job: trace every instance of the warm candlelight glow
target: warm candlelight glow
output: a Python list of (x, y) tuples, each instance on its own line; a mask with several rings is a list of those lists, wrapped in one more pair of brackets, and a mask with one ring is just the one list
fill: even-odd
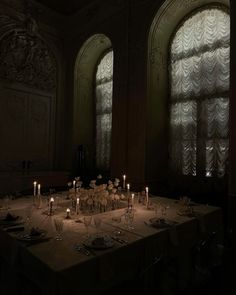
[(146, 192), (146, 204), (147, 210), (149, 207), (149, 194), (148, 196), (149, 188), (147, 187), (145, 188)]
[(33, 182), (34, 188), (34, 192), (33, 193), (35, 197), (36, 195), (37, 182), (35, 181)]
[(41, 193), (41, 186), (42, 185), (38, 184), (38, 195), (42, 194)]
[(75, 189), (76, 182), (77, 181), (73, 180), (73, 188)]
[(50, 202), (54, 202), (54, 198), (52, 196), (50, 199)]
[(126, 175), (123, 175), (123, 189), (125, 189), (125, 185)]
[(130, 190), (130, 184), (127, 184), (127, 190)]
[(70, 209), (68, 207), (66, 210), (66, 218), (69, 219), (70, 217)]
[(81, 199), (77, 198), (76, 203), (76, 213), (78, 216), (79, 212), (79, 204), (80, 200)]
[(131, 194), (132, 200), (132, 207), (134, 207), (134, 193)]

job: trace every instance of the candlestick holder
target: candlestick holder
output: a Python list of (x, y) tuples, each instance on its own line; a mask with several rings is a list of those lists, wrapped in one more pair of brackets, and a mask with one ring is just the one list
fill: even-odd
[(70, 209), (68, 208), (66, 211), (66, 215), (65, 219), (71, 219)]
[(49, 215), (50, 216), (54, 215), (53, 205), (51, 201), (49, 204), (48, 216)]

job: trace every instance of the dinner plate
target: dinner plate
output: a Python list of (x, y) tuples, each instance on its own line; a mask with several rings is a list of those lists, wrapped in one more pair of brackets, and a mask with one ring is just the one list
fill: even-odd
[(92, 236), (87, 239), (84, 243), (86, 246), (95, 249), (106, 249), (110, 248), (114, 246), (114, 242), (111, 237), (107, 235), (102, 235), (104, 236)]
[(152, 226), (156, 228), (165, 228), (173, 226), (177, 224), (177, 222), (169, 220), (162, 218), (153, 218), (149, 219), (149, 223), (151, 227)]
[(192, 211), (188, 210), (184, 210), (182, 208), (182, 210), (180, 209), (177, 213), (178, 215), (188, 217), (198, 217), (200, 214), (192, 210)]
[(35, 234), (19, 234), (17, 237), (18, 240), (28, 242), (38, 241), (45, 238), (47, 233), (47, 231), (46, 230), (38, 229), (38, 233), (37, 235)]

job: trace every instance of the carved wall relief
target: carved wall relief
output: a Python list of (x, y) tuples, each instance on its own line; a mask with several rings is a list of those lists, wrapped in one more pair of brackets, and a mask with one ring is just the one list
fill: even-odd
[(38, 170), (39, 171), (48, 170), (53, 168), (55, 137), (55, 101), (57, 82), (57, 72), (56, 61), (53, 54), (47, 44), (41, 37), (39, 33), (39, 27), (33, 18), (28, 14), (23, 16), (16, 15), (14, 19), (6, 15), (0, 15), (0, 95), (0, 134), (2, 145), (2, 151), (0, 155), (0, 171), (6, 171), (17, 172), (22, 170), (22, 163), (26, 161), (30, 163), (30, 171)]
[(45, 44), (40, 38), (25, 31), (16, 30), (2, 37), (0, 44), (0, 78), (13, 81), (24, 83), (42, 90), (50, 91), (54, 91), (56, 87), (56, 67), (51, 55)]

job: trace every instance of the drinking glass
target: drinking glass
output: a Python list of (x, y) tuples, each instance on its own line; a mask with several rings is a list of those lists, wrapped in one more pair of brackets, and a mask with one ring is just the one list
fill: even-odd
[(101, 221), (102, 223), (101, 217), (97, 216), (94, 217), (94, 222), (97, 233), (98, 235), (99, 232), (100, 227), (101, 229)]
[(30, 232), (30, 228), (31, 222), (32, 212), (33, 206), (29, 205), (31, 206), (27, 206), (25, 209), (25, 215), (26, 231), (29, 232)]
[(64, 222), (62, 218), (54, 218), (54, 224), (57, 234), (55, 238), (55, 239), (59, 241), (60, 240), (62, 240), (62, 235)]
[(6, 213), (7, 214), (10, 208), (9, 206), (10, 202), (10, 198), (8, 195), (4, 197), (3, 200), (4, 204), (3, 205), (4, 210)]
[(86, 228), (86, 236), (88, 239), (89, 235), (89, 226), (91, 225), (92, 217), (91, 215), (86, 215), (88, 216), (84, 216), (84, 224)]
[(128, 230), (129, 224), (129, 212), (127, 211), (124, 215), (125, 226)]
[(129, 230), (133, 230), (134, 228), (133, 224), (134, 216), (134, 212), (132, 209), (129, 213), (128, 211), (128, 228)]
[(123, 234), (123, 233), (119, 227), (118, 227), (121, 222), (121, 215), (117, 215), (119, 216), (114, 216), (112, 219), (112, 221), (116, 223), (116, 228), (114, 232), (113, 232), (115, 236), (118, 236)]
[(165, 205), (161, 205), (161, 214), (162, 216), (166, 216), (167, 214), (167, 206)]

